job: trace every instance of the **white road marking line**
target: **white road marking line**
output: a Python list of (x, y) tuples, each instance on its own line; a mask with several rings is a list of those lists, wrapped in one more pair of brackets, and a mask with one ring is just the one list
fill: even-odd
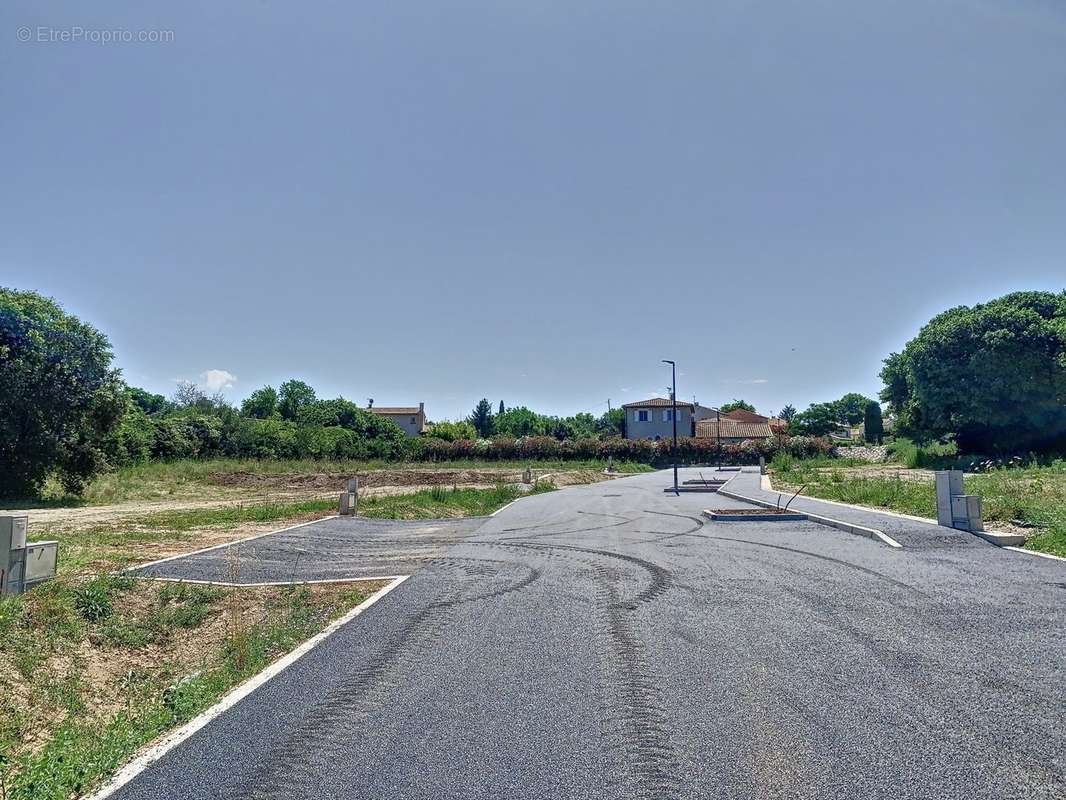
[(112, 777), (109, 782), (90, 796), (87, 800), (104, 800), (133, 779), (165, 754), (267, 682), (282, 672), (312, 649), (401, 584), (410, 576), (400, 576), (359, 605), (330, 624), (324, 629), (244, 683), (234, 688), (217, 703), (179, 728), (169, 733), (130, 762)]
[(231, 541), (189, 552), (171, 556), (146, 563), (129, 567), (121, 572), (128, 572), (143, 569), (178, 559), (200, 554), (265, 537), (329, 520), (339, 518), (339, 515), (331, 515), (280, 529), (264, 532), (240, 539)]
[(524, 498), (517, 498), (511, 501), (502, 507), (493, 512), (488, 515), (490, 518), (495, 516), (508, 508), (519, 500)]
[(278, 581), (252, 582), (246, 583), (208, 580), (177, 577), (143, 575), (134, 575), (133, 577), (141, 580), (218, 586), (239, 588), (248, 587), (289, 586), (311, 584), (324, 584), (372, 581), (390, 581), (409, 576), (390, 575), (361, 577), (363, 576), (328, 579), (294, 580)]
[(1013, 546), (1004, 546), (1003, 549), (1006, 549), (1029, 555), (1066, 562), (1066, 558), (1052, 554), (1038, 551), (1030, 550), (1021, 547)]

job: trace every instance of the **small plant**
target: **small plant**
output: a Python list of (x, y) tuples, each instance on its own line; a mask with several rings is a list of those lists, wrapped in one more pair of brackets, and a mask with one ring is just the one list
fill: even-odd
[(106, 619), (111, 616), (114, 610), (112, 596), (112, 586), (106, 578), (102, 577), (93, 580), (73, 591), (75, 607), (84, 619), (89, 622), (98, 622)]

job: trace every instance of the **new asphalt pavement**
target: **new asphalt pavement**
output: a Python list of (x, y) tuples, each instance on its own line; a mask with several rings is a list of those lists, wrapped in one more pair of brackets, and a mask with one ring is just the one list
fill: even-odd
[[(1066, 564), (998, 548), (969, 535), (870, 513), (867, 521), (905, 544), (902, 549), (808, 522), (710, 522), (701, 509), (745, 507), (718, 494), (667, 494), (668, 471), (524, 498), (490, 519), (404, 525), (345, 518), (318, 523), (243, 544), (241, 581), (409, 573), (411, 578), (281, 673), (159, 759), (112, 796), (124, 800), (275, 798), (925, 798), (1066, 798)], [(223, 579), (224, 548), (149, 568), (157, 575)], [(757, 490), (757, 475), (744, 474), (736, 483)], [(839, 517), (846, 511), (820, 503), (819, 513)]]

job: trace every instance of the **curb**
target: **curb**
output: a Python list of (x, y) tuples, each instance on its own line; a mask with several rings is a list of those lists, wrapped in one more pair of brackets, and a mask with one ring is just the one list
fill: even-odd
[[(880, 530), (854, 524), (804, 511), (809, 521), (856, 535), (874, 540), (893, 548), (902, 549), (904, 546)], [(741, 495), (721, 488), (718, 493), (727, 497), (749, 503), (764, 508), (777, 508), (775, 504)]]
[[(796, 495), (800, 498), (865, 512), (872, 512), (904, 520), (920, 522), (939, 527), (937, 520), (873, 507), (862, 506), (831, 500), (803, 495)], [(1017, 545), (1022, 545), (1028, 540), (1025, 535), (986, 530), (984, 531), (964, 531), (999, 547), (1011, 547)], [(778, 492), (772, 486), (769, 475), (763, 475), (761, 485), (763, 491)], [(950, 527), (949, 530), (961, 530)]]
[(1024, 554), (1058, 561), (1066, 562), (1066, 558), (1052, 554), (1034, 550), (1028, 550), (1020, 547), (1009, 545), (1004, 545), (1002, 549), (1005, 549)]

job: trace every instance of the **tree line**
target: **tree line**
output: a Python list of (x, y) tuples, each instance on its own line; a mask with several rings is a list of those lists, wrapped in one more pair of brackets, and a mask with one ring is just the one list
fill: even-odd
[[(257, 458), (434, 458), (486, 447), (474, 441), (501, 440), (497, 453), (521, 447), (520, 440), (537, 440), (536, 452), (614, 452), (592, 442), (614, 441), (624, 430), (624, 411), (556, 417), (481, 399), (466, 420), (434, 423), (426, 440), (412, 439), (388, 419), (371, 413), (344, 398), (320, 399), (309, 384), (295, 379), (254, 391), (238, 408), (192, 384), (180, 384), (171, 399), (124, 384), (106, 336), (65, 311), (55, 302), (36, 293), (0, 288), (0, 496), (27, 496), (37, 491), (48, 475), (57, 475), (68, 491), (77, 492), (102, 469), (146, 460), (222, 456)], [(897, 432), (920, 441), (952, 439), (966, 453), (1061, 452), (1066, 449), (1066, 292), (1017, 292), (974, 307), (959, 306), (936, 316), (898, 353), (889, 354), (880, 373), (885, 385), (880, 397), (894, 418)], [(813, 404), (801, 413), (787, 405), (778, 416), (788, 422), (789, 433), (809, 441), (841, 427), (864, 423), (868, 442), (881, 440), (881, 404), (860, 394), (850, 393), (833, 402)], [(743, 399), (721, 407), (753, 409)], [(554, 442), (587, 442), (579, 447), (550, 445)]]

